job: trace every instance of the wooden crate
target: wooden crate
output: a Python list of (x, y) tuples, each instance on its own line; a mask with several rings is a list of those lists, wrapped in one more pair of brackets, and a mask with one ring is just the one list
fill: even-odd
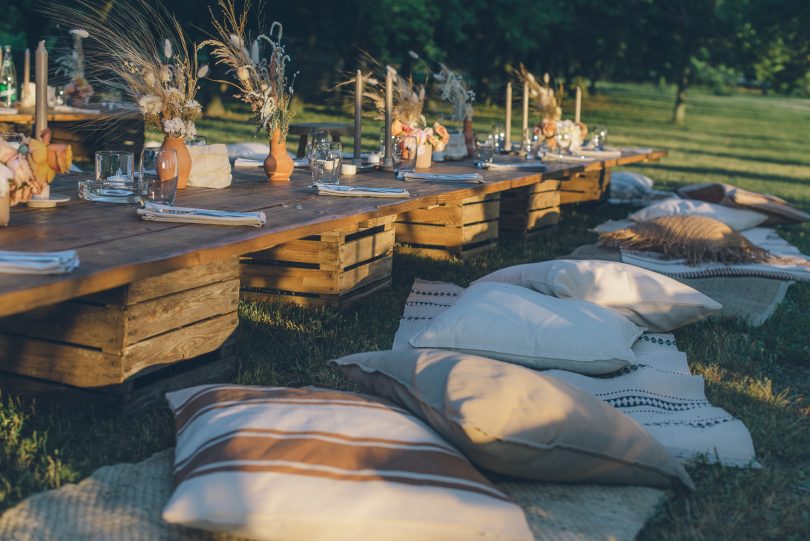
[(601, 201), (609, 189), (610, 177), (610, 169), (596, 169), (575, 174), (570, 179), (562, 181), (560, 189), (561, 201), (561, 205)]
[(499, 230), (498, 224), (501, 204), (500, 194), (490, 194), (481, 196), (475, 196), (456, 202), (442, 204), (399, 214), (396, 223), (397, 253), (413, 254), (438, 259), (465, 258), (496, 247)]
[(325, 306), (344, 308), (373, 293), (390, 287), (394, 241), (394, 215), (361, 222), (353, 227), (328, 232), (283, 244), (270, 249), (254, 253), (241, 259), (241, 282), (243, 298), (258, 301), (278, 301), (294, 303), (306, 307), (320, 307)]
[(239, 279), (237, 258), (230, 258), (223, 261), (197, 266), (134, 282), (125, 286), (0, 319), (0, 371), (10, 377), (19, 376), (79, 389), (93, 389), (121, 396), (131, 392), (136, 379), (156, 370), (218, 350), (227, 344), (238, 324)]
[(506, 191), (501, 194), (500, 234), (530, 234), (541, 231), (558, 223), (560, 215), (560, 180), (548, 180), (532, 185)]

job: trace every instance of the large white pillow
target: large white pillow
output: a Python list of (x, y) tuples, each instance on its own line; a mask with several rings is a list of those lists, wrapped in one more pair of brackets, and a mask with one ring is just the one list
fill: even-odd
[(631, 348), (643, 331), (624, 316), (586, 301), (554, 298), (517, 285), (497, 283), (479, 283), (468, 288), (453, 306), (441, 313), (422, 331), (410, 339), (410, 344), (416, 347), (450, 349), (515, 363), (537, 369), (556, 368), (586, 374), (604, 374), (618, 371), (636, 360)]
[(473, 283), (493, 282), (508, 283), (537, 290), (542, 293), (561, 298), (574, 298), (584, 300), (618, 312), (636, 324), (655, 332), (667, 332), (717, 313), (722, 309), (722, 305), (697, 290), (664, 275), (629, 264), (595, 260), (553, 260), (514, 266), (501, 269), (485, 276)]
[(638, 173), (622, 171), (612, 173), (610, 180), (610, 196), (613, 198), (626, 199), (641, 198), (653, 191), (654, 181), (646, 176)]
[(382, 541), (494, 539), (520, 541), (533, 540), (522, 510), (503, 495), (456, 450), (414, 415), (384, 400), (363, 395), (315, 388), (285, 388), (207, 385), (166, 394), (175, 415), (177, 431), (174, 472), (175, 489), (161, 517), (169, 523), (222, 532), (254, 539), (280, 541), (322, 541), (369, 540)]
[(697, 200), (674, 198), (669, 198), (646, 207), (629, 215), (629, 219), (636, 222), (642, 222), (663, 216), (671, 216), (694, 215), (711, 218), (719, 221), (738, 231), (756, 227), (769, 219), (766, 215), (750, 210), (733, 208)]

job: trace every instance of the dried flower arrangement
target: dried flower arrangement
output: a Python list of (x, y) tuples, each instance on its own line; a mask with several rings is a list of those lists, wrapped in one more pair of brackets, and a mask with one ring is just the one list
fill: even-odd
[(468, 88), (463, 78), (456, 72), (449, 69), (445, 64), (440, 64), (441, 69), (439, 73), (433, 75), (434, 79), (438, 82), (441, 93), (441, 98), (452, 105), (451, 119), (458, 122), (466, 120), (471, 120), (473, 115), (473, 108), (472, 103), (475, 99), (475, 93)]
[[(416, 84), (411, 76), (406, 78), (396, 72), (393, 81), (392, 135), (396, 137), (400, 135), (416, 135), (419, 144), (429, 144), (437, 151), (443, 151), (449, 141), (449, 134), (446, 128), (438, 122), (434, 123), (433, 127), (427, 127), (427, 121), (423, 113), (425, 102), (425, 84)], [(363, 97), (371, 103), (377, 112), (377, 119), (384, 118), (386, 105), (385, 96), (385, 78), (386, 70), (390, 69), (369, 55), (365, 55), (365, 61), (372, 66), (372, 70), (362, 75), (364, 83), (363, 88)], [(337, 88), (354, 85), (356, 76), (339, 84)], [(375, 72), (382, 75), (375, 77)]]
[(0, 141), (0, 181), (7, 181), (9, 185), (9, 197), (11, 206), (30, 200), (33, 196), (41, 193), (53, 180), (57, 173), (65, 173), (69, 171), (72, 164), (72, 148), (68, 145), (50, 143), (51, 137), (50, 130), (45, 129), (41, 134), (39, 139), (24, 138), (22, 143), (17, 149), (4, 141)]
[(285, 72), (290, 59), (282, 43), (283, 29), (279, 22), (273, 22), (268, 32), (252, 38), (247, 29), (251, 4), (250, 0), (245, 0), (241, 10), (237, 11), (234, 0), (217, 0), (223, 17), (221, 22), (212, 15), (212, 21), (217, 37), (204, 41), (203, 46), (211, 46), (217, 63), (228, 67), (233, 80), (217, 81), (234, 87), (238, 93), (236, 97), (250, 106), (259, 124), (258, 128), (266, 131), (269, 137), (276, 133), (279, 142), (286, 140), (290, 121), (294, 114), (291, 107), (297, 71), (290, 82)]
[(517, 76), (518, 80), (528, 85), (529, 93), (529, 97), (534, 101), (535, 107), (540, 114), (542, 121), (551, 121), (555, 122), (561, 119), (562, 115), (562, 111), (560, 105), (561, 101), (555, 92), (553, 88), (542, 82), (538, 81), (536, 77), (521, 64), (517, 72)]
[(189, 43), (179, 22), (163, 8), (156, 9), (145, 0), (96, 4), (88, 0), (77, 0), (70, 5), (48, 4), (43, 10), (56, 21), (83, 29), (84, 35), (88, 36), (88, 50), (92, 59), (92, 74), (107, 87), (121, 89), (137, 103), (147, 126), (161, 131), (169, 138), (190, 138), (196, 135), (195, 121), (202, 115), (202, 108), (195, 98), (198, 90), (198, 80), (207, 74), (208, 66), (198, 66), (197, 55), (201, 46)]
[(83, 29), (73, 29), (69, 32), (73, 37), (73, 48), (70, 54), (62, 56), (56, 60), (57, 68), (56, 73), (65, 75), (69, 78), (69, 82), (65, 87), (65, 93), (69, 105), (79, 107), (87, 105), (94, 94), (93, 86), (89, 83), (85, 76), (84, 67), (84, 53), (82, 40), (89, 37), (89, 33)]

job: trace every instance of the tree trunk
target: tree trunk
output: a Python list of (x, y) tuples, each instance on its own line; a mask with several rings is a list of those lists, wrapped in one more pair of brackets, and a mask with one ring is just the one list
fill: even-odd
[(691, 65), (687, 64), (687, 66), (682, 69), (681, 74), (678, 80), (672, 121), (677, 124), (682, 124), (685, 122), (686, 110), (686, 104), (687, 90), (689, 86), (692, 72)]

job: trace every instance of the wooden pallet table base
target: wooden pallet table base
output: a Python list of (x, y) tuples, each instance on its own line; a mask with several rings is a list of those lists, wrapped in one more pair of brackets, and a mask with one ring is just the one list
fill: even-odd
[(560, 201), (561, 205), (594, 202), (598, 202), (602, 200), (609, 189), (610, 179), (610, 169), (602, 169), (600, 168), (575, 174), (569, 179), (561, 182), (560, 193), (561, 197)]
[(457, 202), (450, 202), (399, 214), (396, 223), (397, 253), (418, 255), (438, 259), (466, 258), (497, 247), (501, 199), (499, 193), (480, 196), (473, 196)]
[[(197, 266), (134, 282), (125, 286), (24, 313), (0, 319), (0, 372), (5, 375), (0, 380), (13, 389), (53, 388), (53, 395), (79, 394), (83, 391), (93, 391), (93, 396), (124, 404), (136, 399), (143, 404), (172, 386), (169, 380), (176, 371), (185, 372), (185, 377), (173, 383), (188, 385), (203, 382), (205, 374), (220, 377), (233, 370), (233, 354), (227, 347), (238, 324), (239, 279), (237, 258), (229, 258), (223, 261)], [(194, 359), (213, 352), (205, 360)], [(197, 375), (190, 372), (199, 368)]]
[(260, 302), (281, 301), (312, 308), (327, 306), (337, 308), (345, 308), (373, 293), (390, 287), (394, 244), (394, 216), (365, 220), (353, 227), (332, 231), (290, 242), (241, 258), (241, 282), (243, 298)]
[(560, 216), (560, 180), (548, 180), (536, 184), (502, 192), (499, 228), (501, 235), (527, 235), (541, 232), (558, 223)]

